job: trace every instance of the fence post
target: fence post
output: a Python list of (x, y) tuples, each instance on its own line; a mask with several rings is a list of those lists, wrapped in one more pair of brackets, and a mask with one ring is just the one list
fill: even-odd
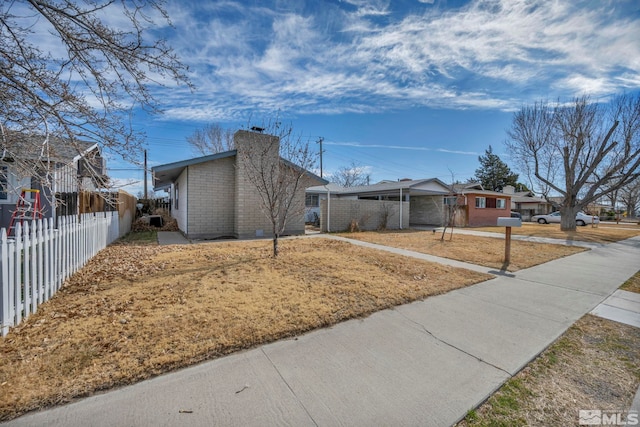
[(22, 277), (22, 246), (23, 242), (22, 233), (22, 227), (20, 223), (17, 223), (15, 227), (15, 233), (14, 231), (15, 241), (13, 259), (14, 263), (13, 276), (13, 281), (12, 286), (14, 299), (15, 315), (14, 326), (20, 323), (22, 319), (22, 291), (21, 287)]
[(34, 230), (34, 236), (37, 241), (37, 270), (38, 296), (38, 302), (42, 303), (48, 300), (45, 290), (46, 278), (44, 271), (44, 252), (43, 254), (44, 246), (42, 232), (43, 223), (41, 218), (36, 221), (36, 227)]
[(21, 269), (16, 269), (18, 274), (22, 269), (22, 294), (23, 310), (22, 314), (25, 319), (28, 317), (31, 311), (31, 306), (36, 303), (36, 285), (35, 280), (30, 280), (30, 277), (33, 272), (30, 267), (33, 266), (33, 259), (31, 255), (31, 246), (29, 222), (25, 222), (22, 232), (22, 245), (22, 250)]
[(6, 229), (2, 228), (0, 231), (0, 248), (1, 286), (0, 290), (1, 294), (0, 309), (1, 334), (3, 337), (8, 334), (10, 325), (10, 313), (9, 278), (8, 273), (9, 265)]

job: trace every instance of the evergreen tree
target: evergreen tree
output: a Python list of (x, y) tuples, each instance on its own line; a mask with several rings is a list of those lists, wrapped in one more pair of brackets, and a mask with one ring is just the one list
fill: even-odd
[(485, 190), (500, 191), (507, 185), (517, 186), (518, 174), (511, 171), (507, 164), (502, 161), (497, 155), (493, 153), (491, 145), (489, 148), (485, 151), (485, 155), (478, 158), (481, 165), (482, 166), (475, 171), (475, 177), (482, 185)]

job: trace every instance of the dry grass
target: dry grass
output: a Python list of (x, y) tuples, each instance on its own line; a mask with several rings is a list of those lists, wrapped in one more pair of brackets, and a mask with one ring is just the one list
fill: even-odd
[[(503, 239), (473, 236), (454, 232), (451, 241), (448, 231), (444, 241), (440, 241), (441, 233), (426, 231), (404, 230), (406, 231), (343, 233), (342, 236), (359, 240), (395, 247), (476, 264), (498, 269), (504, 268), (504, 258), (505, 244)], [(543, 263), (555, 259), (584, 251), (584, 248), (526, 242), (512, 240), (511, 251), (511, 263), (507, 266), (507, 271), (515, 271)]]
[(130, 383), (197, 362), (371, 313), (381, 309), (438, 294), (485, 280), (490, 276), (406, 258), (326, 239), (296, 239), (281, 241), (281, 256), (275, 260), (270, 257), (270, 241), (213, 243), (181, 246), (115, 245), (102, 251), (64, 286), (54, 298), (40, 307), (38, 312), (0, 342), (0, 419), (9, 419), (27, 411), (67, 402), (76, 397), (89, 395), (95, 391)]
[(599, 410), (626, 411), (630, 405), (640, 382), (640, 329), (593, 316), (587, 315), (581, 319), (535, 360), (510, 380), (480, 407), (469, 412), (459, 426), (559, 426), (578, 425), (578, 410)]
[(640, 271), (639, 271), (624, 283), (620, 288), (620, 289), (631, 292), (640, 293)]
[[(521, 227), (512, 227), (512, 234), (559, 239), (573, 241), (581, 241), (599, 243), (608, 243), (615, 242), (640, 235), (640, 226), (629, 224), (620, 224), (618, 227), (613, 224), (608, 225), (602, 224), (595, 228), (590, 226), (578, 227), (575, 232), (570, 232), (560, 231), (560, 224), (549, 224), (523, 223)], [(472, 230), (481, 231), (494, 232), (504, 234), (504, 227), (479, 227)]]

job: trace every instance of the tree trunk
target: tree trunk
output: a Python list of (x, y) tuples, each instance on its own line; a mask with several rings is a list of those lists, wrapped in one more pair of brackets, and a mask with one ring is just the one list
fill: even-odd
[(273, 255), (275, 259), (277, 257), (279, 252), (278, 241), (278, 237), (279, 237), (277, 233), (274, 233), (273, 242)]
[(560, 207), (561, 217), (561, 231), (576, 231), (576, 214), (582, 209), (577, 206), (570, 207), (572, 206)]

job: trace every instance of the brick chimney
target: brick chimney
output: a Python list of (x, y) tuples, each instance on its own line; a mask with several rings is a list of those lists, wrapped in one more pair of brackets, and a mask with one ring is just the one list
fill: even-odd
[(234, 134), (234, 143), (237, 151), (236, 160), (235, 193), (235, 216), (234, 231), (238, 238), (263, 237), (271, 236), (272, 224), (261, 209), (261, 197), (255, 186), (251, 181), (248, 174), (261, 170), (267, 172), (272, 168), (277, 167), (279, 160), (279, 138), (275, 136), (252, 131), (240, 130)]

